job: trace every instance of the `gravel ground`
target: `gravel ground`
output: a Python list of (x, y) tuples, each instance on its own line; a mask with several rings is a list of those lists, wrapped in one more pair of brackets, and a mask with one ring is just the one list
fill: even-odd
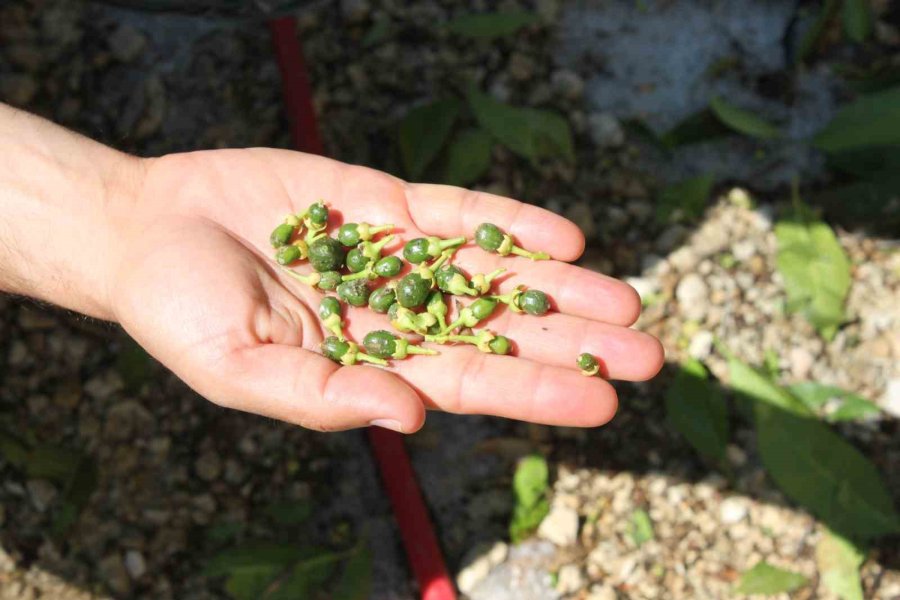
[[(849, 324), (826, 344), (802, 318), (783, 313), (784, 288), (774, 269), (773, 221), (783, 206), (779, 193), (757, 194), (726, 186), (697, 227), (656, 224), (652, 190), (659, 184), (647, 170), (644, 148), (627, 134), (618, 117), (584, 96), (603, 69), (597, 57), (572, 62), (572, 41), (553, 25), (577, 20), (563, 2), (540, 0), (531, 5), (545, 22), (491, 46), (464, 42), (431, 27), (461, 10), (459, 2), (348, 1), (320, 4), (300, 20), (329, 154), (399, 172), (391, 141), (395, 121), (410, 107), (473, 80), (504, 101), (557, 109), (568, 117), (577, 138), (578, 162), (529, 168), (499, 147), (481, 187), (543, 204), (577, 221), (592, 243), (582, 263), (599, 271), (629, 278), (647, 305), (638, 327), (663, 339), (671, 366), (653, 383), (619, 386), (623, 408), (611, 426), (590, 431), (532, 426), (489, 418), (436, 415), (408, 442), (451, 567), (471, 598), (727, 598), (740, 572), (761, 559), (808, 575), (814, 583), (793, 598), (831, 598), (816, 578), (813, 550), (822, 528), (777, 492), (760, 467), (751, 430), (737, 429), (728, 453), (735, 475), (729, 481), (707, 468), (665, 423), (661, 398), (678, 362), (692, 356), (706, 361), (715, 376), (727, 382), (726, 366), (711, 344), (718, 338), (746, 362), (760, 363), (768, 349), (777, 353), (784, 382), (811, 380), (839, 385), (881, 403), (884, 416), (841, 430), (879, 465), (895, 498), (900, 498), (900, 256), (897, 241), (839, 229), (841, 243), (854, 263)], [(321, 435), (212, 407), (158, 365), (134, 367), (135, 350), (120, 331), (24, 301), (0, 296), (0, 431), (26, 432), (40, 442), (76, 449), (99, 465), (98, 487), (68, 536), (54, 536), (50, 520), (64, 490), (50, 480), (28, 477), (0, 458), (0, 600), (102, 598), (225, 598), (221, 588), (198, 575), (204, 560), (221, 546), (212, 534), (221, 524), (238, 523), (248, 537), (279, 536), (261, 513), (273, 500), (312, 501), (316, 509), (303, 537), (329, 545), (364, 534), (376, 554), (374, 599), (414, 598), (393, 522), (361, 433)], [(197, 148), (257, 145), (288, 147), (267, 31), (258, 22), (141, 13), (61, 0), (15, 0), (0, 7), (0, 97), (128, 151), (146, 155)], [(504, 542), (511, 505), (510, 480), (516, 458), (535, 450), (549, 456), (554, 478), (552, 509), (536, 539), (510, 549)], [(872, 549), (863, 568), (867, 598), (900, 598), (900, 557), (895, 538)], [(648, 511), (655, 538), (637, 548), (626, 532), (635, 509)], [(469, 9), (518, 7), (519, 2), (471, 0)], [(388, 23), (380, 40), (372, 37), (373, 23)], [(889, 45), (891, 32), (883, 22), (877, 33)]]

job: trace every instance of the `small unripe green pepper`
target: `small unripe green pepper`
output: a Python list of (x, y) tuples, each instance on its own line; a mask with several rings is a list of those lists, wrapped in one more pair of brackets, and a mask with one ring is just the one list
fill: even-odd
[(419, 347), (410, 343), (405, 339), (394, 335), (389, 332), (383, 330), (379, 330), (368, 333), (363, 340), (363, 346), (369, 355), (384, 359), (388, 358), (399, 359), (405, 359), (409, 354), (434, 355), (438, 354), (436, 351)]
[(576, 363), (582, 374), (586, 376), (593, 376), (599, 373), (599, 363), (595, 357), (588, 353), (582, 353), (576, 358)]
[(273, 230), (270, 236), (270, 243), (275, 248), (279, 248), (288, 244), (295, 233), (296, 228), (292, 225), (288, 223), (282, 223)]
[(376, 312), (383, 314), (387, 313), (390, 308), (395, 302), (396, 298), (394, 290), (386, 286), (374, 290), (369, 297), (368, 302), (369, 308)]
[(397, 256), (386, 256), (377, 261), (373, 269), (376, 275), (386, 278), (393, 277), (399, 274), (402, 269), (403, 263)]
[(345, 281), (337, 286), (337, 292), (339, 297), (350, 305), (357, 307), (361, 307), (366, 305), (368, 301), (371, 291), (365, 279), (357, 279), (350, 281)]
[(423, 305), (425, 302), (431, 289), (431, 281), (422, 278), (418, 273), (410, 273), (400, 280), (396, 290), (397, 301), (405, 308), (415, 308)]
[(484, 250), (490, 252), (505, 256), (512, 254), (525, 257), (534, 260), (544, 260), (549, 259), (549, 254), (542, 252), (530, 252), (514, 245), (511, 236), (492, 223), (482, 223), (476, 228), (475, 235), (475, 243)]
[(346, 257), (346, 250), (339, 241), (327, 236), (323, 236), (318, 238), (309, 245), (309, 262), (315, 270), (320, 272), (331, 271), (339, 271), (344, 265)]
[(276, 252), (276, 261), (281, 265), (288, 265), (298, 260), (306, 259), (308, 255), (308, 248), (306, 244), (303, 240), (297, 240), (290, 244), (281, 246)]
[(335, 290), (342, 281), (342, 275), (337, 271), (325, 271), (320, 274), (320, 279), (318, 283), (318, 289), (329, 291)]
[(465, 243), (466, 237), (458, 237), (445, 240), (434, 236), (422, 238), (416, 238), (406, 243), (403, 250), (403, 255), (410, 263), (417, 264), (432, 258), (437, 258), (447, 249), (455, 248)]
[(337, 236), (338, 240), (344, 245), (348, 247), (353, 247), (364, 241), (369, 241), (373, 237), (379, 233), (392, 230), (394, 226), (390, 225), (374, 226), (367, 223), (346, 223), (339, 228)]
[(386, 366), (388, 362), (379, 358), (370, 356), (360, 351), (357, 345), (351, 341), (342, 340), (335, 336), (330, 336), (320, 344), (320, 348), (324, 356), (347, 367), (355, 364), (360, 361)]
[(331, 296), (327, 296), (322, 299), (318, 309), (318, 314), (324, 326), (336, 336), (341, 339), (345, 339), (343, 331), (343, 323), (341, 319), (342, 308), (339, 300)]

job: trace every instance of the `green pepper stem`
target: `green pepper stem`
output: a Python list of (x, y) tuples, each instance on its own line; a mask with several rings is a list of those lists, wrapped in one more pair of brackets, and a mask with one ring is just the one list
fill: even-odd
[(542, 252), (530, 252), (524, 249), (514, 245), (510, 248), (510, 253), (523, 257), (528, 258), (534, 261), (542, 260), (546, 260), (550, 258), (549, 254)]
[(351, 281), (364, 278), (373, 279), (372, 275), (373, 273), (371, 269), (373, 264), (371, 263), (364, 269), (356, 273), (346, 275), (342, 275), (342, 282)]
[(438, 270), (454, 253), (456, 248), (452, 248), (443, 250), (438, 258), (430, 265), (427, 267), (433, 272)]
[(386, 224), (379, 226), (369, 226), (367, 231), (370, 237), (378, 234), (379, 233), (391, 231), (395, 228), (393, 224)]
[(438, 355), (438, 352), (434, 350), (413, 345), (409, 345), (406, 349), (407, 354), (428, 355)]
[(367, 354), (361, 352), (357, 352), (356, 356), (356, 360), (382, 366), (387, 366), (388, 364), (386, 360), (371, 356)]
[(392, 234), (383, 238), (376, 242), (372, 242), (371, 245), (372, 250), (380, 254), (383, 248), (392, 241), (396, 237)]
[(451, 238), (440, 241), (437, 245), (443, 251), (451, 248), (455, 249), (455, 248), (464, 244), (468, 239), (464, 236), (458, 236), (460, 237)]
[(300, 281), (305, 284), (315, 288), (321, 279), (321, 275), (319, 273), (315, 272), (307, 276), (305, 276), (283, 266), (282, 270), (291, 277)]

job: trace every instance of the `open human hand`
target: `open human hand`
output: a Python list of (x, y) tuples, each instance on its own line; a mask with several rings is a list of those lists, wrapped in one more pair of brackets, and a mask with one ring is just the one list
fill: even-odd
[[(644, 380), (658, 373), (664, 357), (656, 339), (627, 328), (640, 314), (639, 296), (625, 283), (561, 262), (578, 258), (584, 247), (583, 235), (574, 224), (550, 212), (509, 199), (448, 186), (409, 184), (381, 172), (302, 153), (265, 149), (200, 151), (148, 160), (139, 197), (129, 206), (117, 228), (120, 256), (114, 267), (110, 287), (114, 315), (131, 335), (196, 390), (217, 404), (268, 416), (320, 430), (337, 430), (375, 424), (407, 433), (422, 426), (426, 408), (458, 413), (480, 413), (557, 425), (595, 426), (609, 421), (618, 405), (613, 387), (602, 379), (581, 376), (574, 358), (585, 351), (599, 358), (603, 374), (613, 379)], [(504, 310), (489, 326), (516, 342), (515, 357), (484, 354), (471, 347), (440, 346), (440, 356), (393, 362), (389, 368), (338, 365), (318, 353), (319, 343), (328, 335), (315, 315), (322, 294), (286, 276), (272, 260), (268, 238), (273, 223), (321, 198), (326, 200), (332, 212), (331, 227), (344, 222), (392, 223), (402, 239), (431, 235), (442, 237), (470, 236), (481, 221), (497, 223), (525, 246), (548, 251), (555, 260), (534, 262), (524, 258), (491, 255), (472, 245), (458, 251), (453, 262), (470, 273), (487, 273), (503, 265), (509, 273), (498, 286), (502, 293), (523, 282), (541, 288), (555, 301), (557, 310), (539, 318)], [(363, 308), (349, 308), (345, 318), (349, 338), (359, 340), (370, 330), (387, 328), (387, 317)], [(397, 253), (403, 245), (399, 240), (386, 250)]]

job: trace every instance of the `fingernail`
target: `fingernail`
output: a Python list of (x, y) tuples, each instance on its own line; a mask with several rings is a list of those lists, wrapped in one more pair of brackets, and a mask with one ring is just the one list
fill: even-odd
[(370, 421), (369, 425), (372, 426), (379, 427), (395, 431), (399, 433), (403, 433), (403, 429), (401, 424), (398, 420), (390, 419), (377, 419)]

